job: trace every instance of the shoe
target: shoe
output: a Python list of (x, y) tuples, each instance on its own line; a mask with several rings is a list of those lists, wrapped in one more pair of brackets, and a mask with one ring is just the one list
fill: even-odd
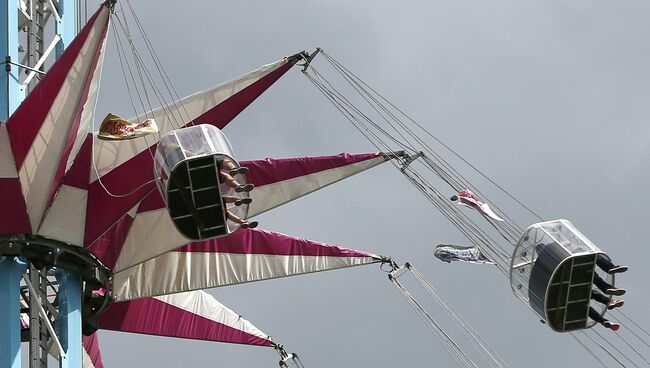
[(624, 300), (611, 300), (607, 305), (607, 309), (610, 310), (621, 307), (624, 305)]
[(610, 329), (614, 331), (618, 331), (620, 328), (620, 324), (613, 322), (609, 321), (605, 321), (604, 323), (603, 321), (603, 326)]
[(255, 228), (257, 227), (259, 223), (256, 221), (252, 221), (250, 222), (246, 222), (240, 225), (240, 226), (242, 229)]
[(608, 274), (622, 273), (627, 271), (629, 267), (625, 266), (619, 265), (617, 266), (616, 266), (607, 271)]
[(248, 168), (246, 167), (240, 167), (230, 170), (229, 173), (232, 177), (233, 176), (240, 174), (245, 174), (248, 172)]
[(249, 183), (250, 184), (241, 185), (236, 188), (235, 187), (235, 192), (239, 193), (244, 192), (250, 192), (254, 187), (254, 185)]
[(248, 197), (242, 197), (244, 198), (237, 199), (234, 203), (235, 206), (247, 205), (251, 203), (252, 203), (252, 198)]
[(625, 289), (615, 288), (610, 288), (605, 291), (606, 294), (613, 296), (620, 296), (624, 295), (626, 291)]

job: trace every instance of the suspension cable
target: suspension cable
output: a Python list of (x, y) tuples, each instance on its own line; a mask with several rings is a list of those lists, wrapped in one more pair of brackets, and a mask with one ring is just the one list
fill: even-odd
[[(466, 189), (473, 191), (482, 198), (488, 198), (448, 161), (432, 148), (423, 138), (430, 137), (457, 158), (537, 219), (543, 222), (543, 218), (494, 181), (434, 135), (324, 51), (319, 49), (326, 60), (361, 100), (363, 104), (367, 104), (377, 117), (377, 121), (360, 109), (311, 64), (303, 70), (303, 74), (362, 135), (377, 149), (383, 151), (406, 151), (406, 159), (390, 161), (465, 237), (480, 248), (495, 261), (496, 268), (506, 276), (509, 272), (510, 256), (508, 251), (486, 231), (455, 206), (412, 164), (418, 158), (419, 168), (434, 175), (457, 192)], [(494, 201), (489, 201), (491, 205), (505, 221), (492, 221), (481, 213), (498, 234), (507, 242), (514, 246), (523, 232), (523, 228), (508, 216), (508, 211), (501, 210)], [(612, 352), (589, 336), (582, 332), (623, 367), (626, 367)], [(579, 343), (604, 366), (603, 362), (585, 344), (572, 334)], [(619, 354), (623, 354), (616, 347), (612, 347)], [(410, 128), (407, 122), (413, 124), (416, 128)], [(414, 159), (409, 160), (408, 155), (413, 155)], [(398, 149), (390, 148), (397, 145)], [(637, 325), (643, 332), (648, 333)], [(384, 127), (378, 122), (383, 122)]]
[(602, 367), (607, 368), (608, 368), (606, 364), (595, 354), (591, 348), (590, 348), (579, 339), (578, 338), (575, 333), (570, 333), (570, 336), (577, 342), (587, 351), (591, 354), (593, 358), (597, 360), (601, 365)]
[(430, 132), (415, 120), (408, 115), (398, 107), (392, 103), (354, 74), (333, 58), (323, 50), (321, 50), (321, 54), (334, 61), (363, 84), (370, 90), (378, 96), (384, 101), (414, 124), (425, 133), (441, 145), (459, 159), (461, 160), (476, 172), (520, 205), (540, 220), (544, 220), (538, 215), (506, 190), (500, 186), (481, 171), (462, 157), (462, 156), (454, 151), (451, 147), (447, 145), (441, 140)]
[(397, 279), (389, 274), (389, 278), (407, 302), (416, 312), (425, 324), (436, 336), (455, 361), (462, 367), (478, 367), (466, 354), (422, 307), (412, 295), (401, 284)]
[(618, 338), (622, 340), (625, 345), (629, 348), (637, 355), (647, 364), (650, 366), (650, 361), (649, 361), (640, 353), (621, 335), (620, 334), (616, 334)]
[[(318, 71), (312, 66), (311, 70), (314, 75), (306, 74), (308, 78), (332, 103), (344, 116), (359, 131), (379, 150), (389, 150), (395, 152), (388, 145), (371, 130), (367, 126), (362, 123), (362, 120), (368, 121), (373, 125), (372, 120), (362, 113), (348, 100), (332, 86), (330, 82), (326, 81)], [(454, 222), (461, 231), (465, 232), (462, 225)], [(413, 181), (417, 181), (426, 182), (426, 180), (420, 179), (409, 178)], [(419, 186), (420, 190), (426, 195), (426, 190)], [(392, 162), (398, 169), (397, 162)], [(480, 229), (476, 225), (474, 229)], [(355, 115), (355, 112), (359, 117), (358, 119)], [(432, 198), (432, 203), (436, 200)], [(380, 128), (380, 132), (384, 132)], [(427, 185), (431, 188), (433, 186)], [(447, 213), (444, 214), (449, 217)]]
[(583, 331), (581, 329), (580, 333), (584, 336), (585, 336), (598, 346), (615, 361), (622, 367), (626, 367), (626, 365), (624, 364), (602, 345), (593, 338)]
[(478, 351), (489, 361), (493, 362), (498, 367), (510, 367), (502, 358), (480, 335), (445, 299), (413, 266), (409, 265), (408, 268), (420, 284), (429, 294), (463, 333), (476, 349)]

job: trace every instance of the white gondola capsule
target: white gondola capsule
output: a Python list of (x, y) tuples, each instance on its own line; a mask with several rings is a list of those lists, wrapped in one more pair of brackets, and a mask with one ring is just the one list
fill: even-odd
[[(521, 300), (527, 304), (556, 332), (565, 332), (589, 328), (596, 323), (588, 317), (590, 307), (602, 315), (606, 312), (606, 306), (590, 301), (595, 272), (600, 272), (596, 267), (597, 257), (604, 257), (609, 260), (608, 256), (597, 247), (567, 220), (555, 220), (531, 225), (524, 233), (517, 244), (512, 257), (510, 271), (510, 281), (513, 292)], [(606, 281), (610, 284), (614, 284), (613, 275), (607, 275)]]
[[(155, 154), (154, 169), (159, 191), (164, 199), (170, 216), (178, 231), (190, 240), (203, 240), (227, 235), (238, 229), (239, 225), (228, 220), (226, 214), (226, 209), (239, 218), (246, 218), (248, 206), (244, 204), (227, 208), (222, 196), (235, 196), (234, 189), (222, 183), (220, 170), (228, 161), (233, 162), (231, 166), (238, 169), (239, 165), (233, 156), (231, 145), (221, 130), (211, 125), (203, 124), (172, 131), (160, 140)], [(237, 181), (241, 184), (246, 184), (245, 174), (237, 174)]]

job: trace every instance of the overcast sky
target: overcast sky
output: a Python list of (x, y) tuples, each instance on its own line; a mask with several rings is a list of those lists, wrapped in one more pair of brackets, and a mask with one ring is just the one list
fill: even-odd
[[(577, 0), (410, 1), (195, 1), (171, 2), (140, 0), (134, 4), (151, 40), (182, 97), (240, 75), (287, 55), (322, 47), (546, 219), (567, 218), (616, 261), (631, 267), (618, 284), (628, 289), (624, 311), (648, 328), (648, 267), (647, 220), (650, 149), (650, 46), (648, 42), (650, 5), (647, 1), (602, 2)], [(508, 280), (493, 267), (442, 263), (431, 255), (436, 243), (468, 243), (390, 164), (381, 166), (258, 217), (263, 228), (389, 256), (400, 262), (410, 261), (513, 367), (591, 367), (598, 363), (568, 335), (554, 333), (512, 295)], [(301, 357), (306, 367), (347, 367), (456, 366), (451, 358), (403, 300), (376, 265), (210, 290), (211, 294)], [(295, 67), (225, 129), (239, 160), (366, 152), (374, 150), (329, 104)], [(102, 354), (106, 367), (271, 367), (277, 364), (277, 354), (271, 349), (108, 332), (99, 332)], [(131, 117), (132, 113), (110, 40), (96, 121), (109, 112)], [(403, 281), (462, 346), (469, 347), (439, 309), (420, 292), (412, 278)], [(610, 331), (596, 327), (599, 334), (620, 342)]]

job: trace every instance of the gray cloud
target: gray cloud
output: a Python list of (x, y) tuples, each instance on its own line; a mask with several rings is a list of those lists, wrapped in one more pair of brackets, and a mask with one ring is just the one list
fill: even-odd
[[(619, 280), (629, 289), (624, 311), (646, 326), (649, 272), (643, 261), (648, 254), (643, 228), (647, 227), (650, 145), (647, 102), (650, 95), (647, 2), (599, 3), (584, 1), (521, 2), (504, 0), (488, 2), (411, 1), (388, 3), (364, 1), (270, 2), (266, 3), (195, 1), (178, 6), (169, 2), (141, 1), (134, 5), (181, 96), (229, 79), (293, 52), (323, 47), (514, 194), (546, 218), (569, 218), (601, 248), (632, 269)], [(412, 261), (513, 367), (596, 366), (595, 360), (567, 335), (553, 333), (513, 296), (507, 279), (490, 267), (442, 264), (431, 256), (434, 244), (466, 240), (390, 166), (380, 167), (259, 217), (263, 228), (392, 256), (401, 261)], [(306, 367), (341, 366), (345, 367), (454, 366), (453, 361), (407, 306), (376, 266), (370, 266), (212, 290), (216, 297), (302, 357)], [(371, 147), (325, 100), (295, 68), (225, 129), (241, 159), (373, 151)], [(104, 361), (108, 367), (156, 366), (160, 367), (205, 366), (251, 367), (276, 364), (273, 350), (104, 332), (100, 334)], [(130, 115), (131, 110), (113, 54), (108, 53), (98, 118), (109, 111)], [(461, 338), (431, 302), (426, 306), (460, 342)], [(515, 209), (512, 214), (525, 223), (533, 220)], [(608, 339), (619, 340), (606, 330), (597, 330)], [(404, 282), (415, 290), (413, 279)]]

